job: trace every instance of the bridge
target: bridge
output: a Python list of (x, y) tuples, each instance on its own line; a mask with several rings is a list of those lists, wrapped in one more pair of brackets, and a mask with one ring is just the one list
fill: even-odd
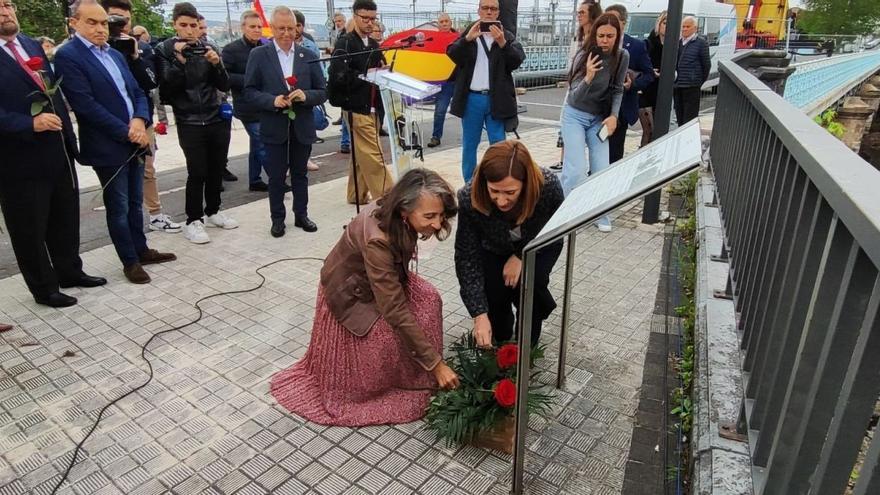
[[(731, 62), (722, 63), (714, 111), (707, 110), (708, 161), (696, 188), (697, 275), (693, 438), (679, 443), (694, 459), (694, 493), (842, 493), (848, 484), (856, 495), (880, 493), (880, 443), (864, 441), (880, 387), (880, 201), (880, 173), (810, 118), (859, 94), (870, 111), (839, 113), (870, 133), (880, 100), (864, 92), (880, 65), (876, 51), (797, 63), (780, 96), (749, 71)], [(472, 447), (447, 448), (419, 423), (351, 429), (305, 424), (267, 398), (267, 378), (302, 355), (308, 342), (316, 285), (315, 266), (279, 265), (260, 292), (207, 304), (205, 324), (162, 337), (147, 355), (156, 361), (156, 382), (110, 410), (59, 493), (404, 493), (507, 494), (513, 473), (509, 456)], [(146, 378), (139, 347), (150, 334), (192, 318), (192, 302), (213, 291), (247, 288), (259, 282), (253, 269), (294, 252), (323, 257), (352, 213), (340, 205), (345, 191), (345, 163), (336, 174), (311, 186), (312, 206), (323, 223), (320, 233), (308, 239), (292, 234), (274, 244), (266, 240), (266, 200), (254, 197), (231, 208), (242, 222), (241, 230), (217, 233), (218, 248), (194, 248), (178, 238), (151, 234), (151, 245), (177, 252), (182, 262), (157, 268), (154, 285), (136, 290), (121, 281), (110, 245), (95, 246), (84, 255), (87, 265), (112, 276), (107, 288), (77, 293), (83, 303), (74, 310), (58, 311), (33, 306), (18, 275), (0, 278), (0, 319), (18, 327), (0, 337), (0, 494), (49, 493), (102, 406)], [(613, 234), (581, 232), (567, 262), (576, 263), (566, 384), (548, 416), (530, 418), (525, 473), (527, 493), (636, 493), (634, 487), (667, 485), (667, 469), (677, 461), (654, 453), (664, 445), (637, 428), (657, 406), (664, 417), (670, 402), (659, 389), (675, 334), (667, 287), (679, 269), (671, 241), (679, 224), (639, 226), (638, 206), (629, 205), (616, 215)], [(435, 282), (444, 300), (447, 339), (470, 330), (451, 269), (452, 248), (449, 241), (420, 251), (420, 273)], [(542, 166), (557, 160), (556, 131), (538, 119), (522, 136)], [(426, 164), (459, 184), (460, 149), (452, 145), (426, 154)], [(535, 47), (524, 71), (534, 74), (559, 70), (560, 48)], [(548, 359), (559, 356), (559, 316), (554, 316), (547, 327)], [(639, 461), (659, 463), (660, 478), (636, 476)], [(558, 269), (552, 284), (556, 294), (564, 284)], [(159, 160), (172, 154), (167, 140)], [(230, 162), (245, 167), (240, 156)]]

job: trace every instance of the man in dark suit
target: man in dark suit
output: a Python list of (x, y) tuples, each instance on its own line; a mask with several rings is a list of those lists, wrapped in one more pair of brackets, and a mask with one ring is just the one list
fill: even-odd
[[(614, 163), (623, 158), (626, 133), (629, 125), (634, 125), (638, 120), (639, 101), (638, 93), (648, 87), (655, 79), (653, 68), (645, 43), (624, 33), (621, 46), (629, 52), (629, 62), (624, 85), (624, 94), (618, 117), (618, 125), (614, 133), (609, 138), (609, 163)], [(628, 12), (625, 6), (616, 4), (606, 8), (605, 12), (616, 16), (620, 22), (622, 31), (624, 31), (628, 20)]]
[[(315, 52), (293, 44), (296, 33), (296, 21), (293, 13), (288, 7), (279, 6), (274, 9), (270, 20), (275, 39), (272, 43), (252, 49), (245, 73), (245, 100), (260, 112), (260, 132), (267, 154), (266, 166), (269, 179), (270, 212), (272, 221), (271, 234), (276, 238), (285, 234), (284, 181), (286, 173), (290, 169), (295, 225), (308, 232), (316, 232), (317, 226), (307, 216), (308, 192), (307, 164), (316, 135), (312, 109), (326, 100), (326, 84), (319, 63), (311, 63), (319, 57)], [(296, 114), (292, 121), (288, 109)]]
[(139, 284), (150, 283), (150, 278), (141, 265), (170, 261), (177, 258), (172, 254), (159, 252), (148, 248), (144, 233), (142, 204), (143, 196), (144, 156), (148, 153), (149, 139), (147, 132), (150, 120), (146, 96), (132, 75), (123, 55), (108, 46), (107, 14), (100, 5), (82, 0), (72, 5), (71, 23), (77, 34), (57, 51), (55, 61), (59, 74), (63, 78), (65, 94), (77, 117), (82, 147), (79, 162), (93, 167), (102, 185), (109, 233), (123, 266), (124, 275), (130, 282)]
[[(54, 307), (64, 307), (76, 304), (77, 299), (60, 292), (59, 287), (92, 287), (106, 284), (106, 279), (86, 275), (82, 270), (82, 261), (79, 255), (79, 214), (78, 185), (74, 163), (76, 152), (76, 139), (60, 90), (48, 101), (41, 92), (57, 82), (39, 43), (19, 33), (15, 4), (7, 0), (0, 0), (0, 70), (3, 82), (0, 86), (0, 165), (0, 203), (14, 252), (24, 280), (37, 303)], [(32, 102), (47, 102), (39, 116), (31, 117)], [(28, 63), (37, 68), (37, 73)]]

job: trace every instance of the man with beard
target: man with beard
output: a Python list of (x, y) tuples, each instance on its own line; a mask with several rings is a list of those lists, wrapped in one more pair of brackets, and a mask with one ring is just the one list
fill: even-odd
[[(60, 288), (100, 286), (106, 284), (106, 279), (85, 275), (79, 253), (79, 216), (78, 185), (74, 164), (76, 139), (60, 90), (48, 101), (43, 95), (47, 83), (53, 85), (58, 82), (38, 42), (19, 33), (16, 5), (9, 0), (0, 0), (0, 70), (4, 76), (0, 91), (0, 151), (3, 155), (0, 165), (0, 203), (16, 259), (25, 282), (37, 303), (54, 307), (66, 307), (77, 303), (77, 299), (60, 292)], [(31, 117), (31, 104), (37, 101), (47, 102), (40, 114)]]

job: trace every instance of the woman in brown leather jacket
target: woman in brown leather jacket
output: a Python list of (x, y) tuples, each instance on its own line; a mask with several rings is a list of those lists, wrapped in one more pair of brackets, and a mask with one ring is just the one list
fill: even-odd
[(445, 239), (451, 231), (449, 220), (457, 214), (454, 191), (437, 173), (423, 168), (408, 171), (383, 198), (367, 207), (353, 220), (326, 259), (322, 269), (310, 345), (304, 357), (293, 366), (276, 374), (271, 380), (271, 392), (282, 406), (309, 420), (324, 425), (357, 426), (413, 422), (424, 416), (427, 403), (436, 387), (453, 388), (459, 385), (458, 376), (442, 361), (442, 303), (439, 293), (431, 284), (409, 269), (416, 256), (418, 239)]

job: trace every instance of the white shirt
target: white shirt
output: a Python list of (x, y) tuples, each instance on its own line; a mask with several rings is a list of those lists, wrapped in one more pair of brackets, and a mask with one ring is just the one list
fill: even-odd
[(275, 41), (273, 41), (284, 78), (286, 79), (292, 75), (293, 75), (294, 55), (295, 54), (294, 45), (292, 44), (289, 52), (285, 52)]
[[(30, 58), (30, 57), (23, 47), (20, 41), (16, 36), (12, 41), (21, 57), (26, 63)], [(10, 49), (6, 45), (7, 41), (0, 39), (0, 45), (5, 52), (14, 60), (16, 60), (15, 56)]]
[[(473, 40), (477, 45), (477, 57), (470, 86), (471, 91), (484, 91), (490, 89), (489, 64), (488, 55), (483, 47), (483, 43), (477, 39)], [(490, 33), (483, 33), (482, 36), (486, 43), (486, 46), (491, 50), (495, 42)]]
[(686, 45), (687, 44), (696, 38), (697, 34), (696, 31), (694, 34), (689, 37), (685, 38), (682, 38), (682, 46)]

